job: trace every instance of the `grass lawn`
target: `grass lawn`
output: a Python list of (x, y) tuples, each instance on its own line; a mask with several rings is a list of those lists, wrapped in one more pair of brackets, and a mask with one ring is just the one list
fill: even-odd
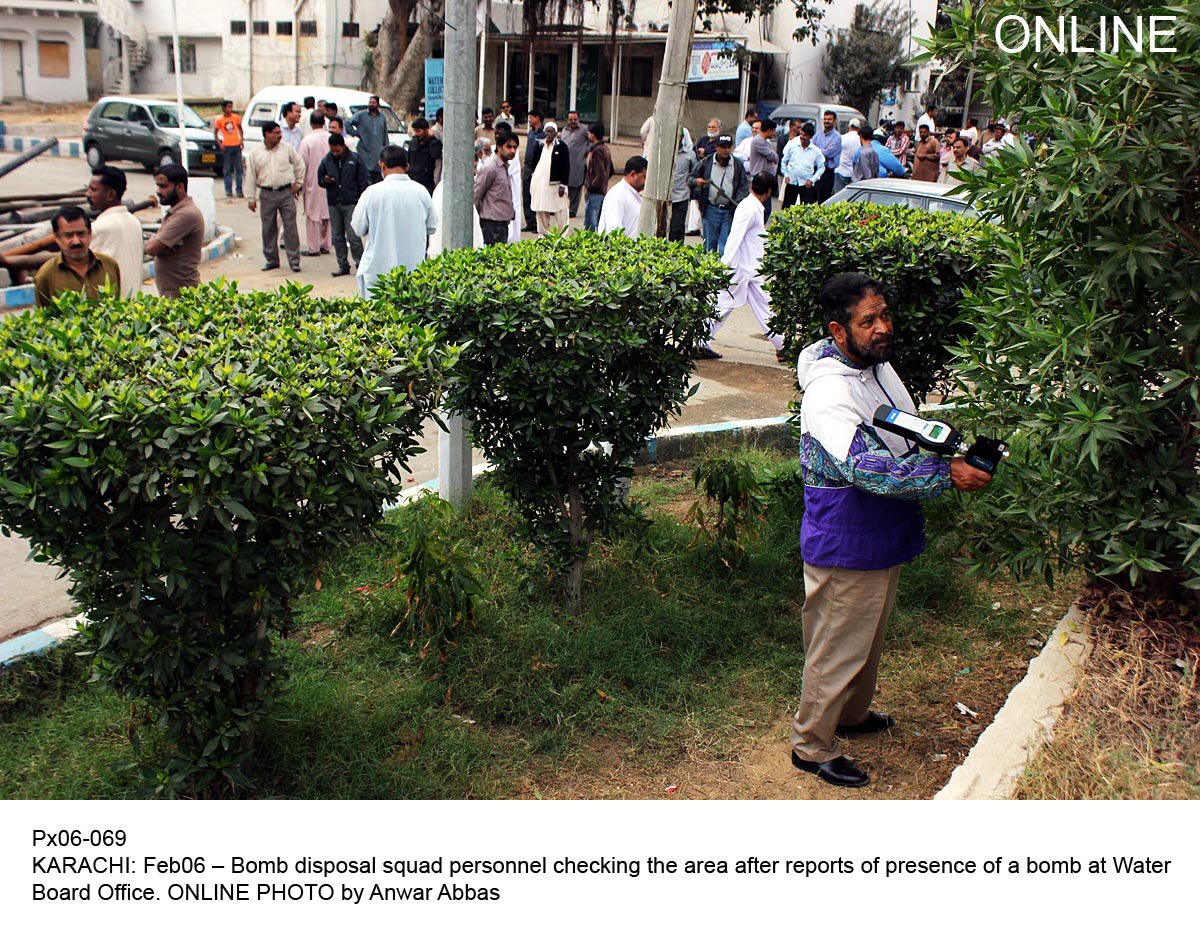
[[(486, 592), (476, 624), (443, 659), (390, 634), (404, 606), (403, 590), (383, 586), (393, 577), (405, 510), (394, 513), (357, 547), (329, 559), (321, 571), (321, 589), (308, 592), (296, 606), (296, 627), (280, 644), (290, 672), (277, 695), (276, 717), (262, 728), (251, 796), (305, 798), (661, 797), (670, 785), (675, 797), (786, 798), (846, 795), (792, 771), (787, 763), (786, 718), (798, 699), (802, 650), (799, 613), (803, 591), (798, 549), (798, 509), (775, 508), (752, 544), (744, 568), (731, 575), (682, 520), (694, 496), (686, 467), (657, 467), (640, 472), (633, 492), (654, 524), (593, 547), (586, 574), (583, 615), (574, 622), (563, 614), (538, 557), (513, 540), (510, 508), (485, 481), (451, 534), (469, 550)], [(873, 772), (877, 784), (855, 796), (926, 797), (941, 786), (994, 713), (1074, 594), (1072, 585), (1048, 588), (973, 582), (956, 560), (965, 550), (954, 529), (955, 497), (929, 508), (930, 548), (902, 577), (900, 599), (888, 637), (877, 703), (901, 720), (897, 731), (882, 740), (854, 743), (850, 752)], [(88, 683), (86, 661), (71, 643), (0, 672), (0, 798), (122, 798), (137, 795), (136, 773), (128, 767), (127, 704)], [(777, 455), (754, 454), (761, 466), (782, 464)]]

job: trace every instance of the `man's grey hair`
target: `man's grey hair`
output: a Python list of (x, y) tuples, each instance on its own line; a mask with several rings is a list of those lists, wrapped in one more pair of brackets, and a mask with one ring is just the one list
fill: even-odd
[(475, 140), (474, 149), (475, 155), (477, 158), (483, 150), (492, 148), (493, 144), (491, 139), (484, 137), (482, 137)]
[(714, 117), (709, 120), (708, 124), (716, 123), (719, 129), (723, 127), (723, 125), (720, 119)]

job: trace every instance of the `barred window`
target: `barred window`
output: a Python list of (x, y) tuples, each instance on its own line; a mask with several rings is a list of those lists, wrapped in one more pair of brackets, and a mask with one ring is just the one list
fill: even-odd
[(342, 22), (342, 38), (358, 38), (360, 35), (360, 24), (356, 22)]
[(293, 29), (293, 25), (291, 21), (276, 21), (276, 35), (283, 36), (288, 36), (292, 35)]
[(243, 20), (232, 20), (230, 23), (230, 31), (231, 35), (245, 35), (247, 32), (247, 22)]
[(317, 36), (317, 20), (306, 20), (300, 22), (300, 36), (306, 36), (313, 37)]

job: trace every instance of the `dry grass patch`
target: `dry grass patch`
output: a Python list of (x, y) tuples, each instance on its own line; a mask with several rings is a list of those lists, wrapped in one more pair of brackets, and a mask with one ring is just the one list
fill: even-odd
[(1032, 799), (1200, 799), (1200, 696), (1197, 689), (1197, 671), (1200, 666), (1200, 637), (1194, 613), (1168, 601), (1152, 605), (1126, 594), (1093, 595), (1089, 598), (1093, 649), (1079, 683), (1054, 729), (1054, 739), (1042, 749), (1019, 784), (1017, 798)]

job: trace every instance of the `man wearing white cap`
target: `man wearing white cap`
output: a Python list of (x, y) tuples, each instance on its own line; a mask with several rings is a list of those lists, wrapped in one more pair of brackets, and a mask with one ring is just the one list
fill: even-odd
[(536, 215), (538, 235), (544, 235), (553, 229), (566, 229), (569, 223), (569, 201), (570, 153), (566, 144), (558, 138), (557, 125), (553, 122), (547, 122), (543, 125), (544, 137), (541, 143), (542, 150), (532, 176), (530, 194), (531, 207)]

